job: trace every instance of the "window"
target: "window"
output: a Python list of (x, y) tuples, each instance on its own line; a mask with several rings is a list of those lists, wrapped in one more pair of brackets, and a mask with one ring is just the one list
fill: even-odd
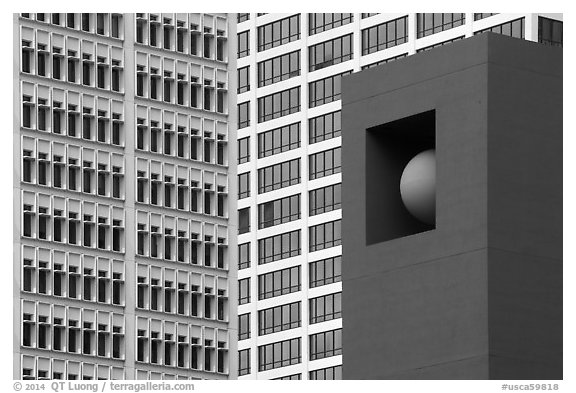
[(83, 13), (81, 14), (82, 30), (88, 32), (90, 31), (90, 14), (88, 13)]
[(263, 51), (300, 39), (300, 15), (298, 14), (293, 16), (277, 21), (258, 27), (258, 52)]
[(302, 376), (299, 372), (298, 374), (294, 374), (280, 377), (276, 378), (271, 379), (273, 380), (301, 380), (301, 376)]
[(379, 65), (388, 63), (405, 57), (409, 54), (406, 53), (402, 53), (404, 54), (397, 55), (397, 56), (386, 59), (373, 63), (366, 65), (361, 67), (362, 70), (368, 69)]
[(449, 40), (438, 43), (422, 48), (418, 49), (417, 52), (418, 53), (425, 51), (427, 51), (431, 49), (443, 46), (454, 42), (465, 38), (465, 36), (460, 36)]
[(245, 31), (237, 34), (238, 40), (238, 45), (237, 58), (241, 58), (249, 55), (250, 50), (249, 35), (249, 31)]
[(513, 21), (502, 24), (485, 29), (474, 33), (475, 34), (479, 34), (488, 31), (512, 37), (524, 39), (524, 18), (520, 18)]
[(329, 367), (321, 369), (310, 371), (309, 376), (309, 380), (342, 380), (342, 365), (336, 365), (338, 366)]
[(365, 55), (396, 46), (407, 42), (408, 36), (408, 17), (406, 16), (362, 30), (362, 55)]
[(335, 28), (353, 22), (353, 13), (308, 13), (309, 23), (309, 35), (312, 35)]
[(353, 55), (352, 33), (344, 36), (320, 43), (309, 47), (309, 70), (310, 72), (328, 67), (329, 66), (341, 63), (352, 59)]
[(342, 305), (341, 292), (335, 293), (309, 299), (310, 324), (318, 323), (335, 319), (342, 318)]
[(286, 187), (300, 183), (300, 158), (288, 161), (262, 168), (258, 170), (258, 192), (259, 194)]
[(341, 243), (341, 219), (316, 225), (309, 228), (309, 251), (312, 252), (340, 245)]
[(327, 176), (341, 172), (341, 147), (336, 148), (309, 155), (309, 168), (310, 174), (309, 179), (312, 180)]
[(258, 228), (261, 229), (293, 221), (300, 218), (300, 194), (294, 195), (264, 203), (258, 204)]
[(244, 269), (250, 267), (250, 243), (244, 243), (238, 245), (238, 270)]
[(342, 353), (342, 329), (337, 329), (315, 334), (309, 336), (309, 346), (310, 360), (314, 360), (343, 354)]
[(238, 129), (244, 128), (249, 126), (250, 124), (250, 102), (248, 101), (243, 103), (238, 104)]
[(237, 16), (237, 23), (240, 23), (246, 21), (250, 19), (250, 13), (238, 13)]
[(250, 313), (246, 313), (238, 316), (239, 320), (238, 327), (239, 332), (238, 333), (238, 341), (251, 338), (250, 337)]
[(259, 123), (282, 117), (300, 111), (300, 86), (299, 86), (259, 98), (258, 99), (258, 121)]
[(238, 164), (249, 162), (250, 158), (250, 137), (246, 137), (238, 140)]
[(300, 122), (298, 122), (264, 132), (258, 134), (258, 158), (267, 157), (276, 154), (295, 149), (300, 147)]
[(203, 56), (206, 58), (210, 58), (211, 56), (211, 44), (212, 40), (210, 36), (208, 35), (204, 35), (203, 43), (203, 47), (204, 51), (203, 52)]
[(111, 21), (111, 36), (114, 38), (119, 38), (120, 23), (120, 19), (121, 15), (117, 14), (112, 14)]
[(474, 13), (474, 19), (475, 21), (479, 20), (495, 15), (497, 15), (497, 13)]
[(337, 256), (335, 257), (329, 258), (309, 263), (309, 277), (310, 281), (309, 284), (310, 288), (321, 286), (341, 281), (341, 270), (342, 256)]
[(246, 207), (248, 208), (239, 209), (238, 212), (238, 233), (241, 234), (246, 233), (250, 231), (250, 207)]
[(264, 371), (268, 370), (300, 363), (301, 361), (301, 350), (300, 346), (301, 342), (301, 337), (260, 346), (258, 348), (259, 362), (258, 360), (259, 371)]
[(250, 196), (250, 173), (248, 172), (238, 175), (239, 181), (238, 180), (239, 186), (239, 190), (238, 199), (242, 199)]
[(340, 136), (341, 134), (341, 111), (336, 111), (309, 119), (309, 143), (312, 144)]
[(97, 34), (102, 35), (104, 35), (105, 31), (104, 26), (105, 21), (104, 23), (105, 14), (99, 13), (97, 14), (96, 15), (97, 22), (96, 24), (97, 26), (96, 31), (97, 29)]
[(417, 13), (417, 38), (421, 38), (430, 35), (456, 27), (465, 24), (465, 13)]
[(250, 278), (246, 278), (246, 279), (239, 280), (238, 304), (240, 305), (250, 303)]
[(299, 255), (301, 251), (300, 244), (300, 230), (296, 230), (294, 231), (272, 236), (258, 240), (258, 247), (259, 251), (258, 260), (258, 264), (264, 264)]
[(362, 13), (361, 15), (361, 19), (363, 19), (373, 16), (380, 14), (378, 13)]
[[(28, 41), (23, 41), (21, 45), (25, 47), (22, 50), (22, 72), (29, 73), (31, 72), (31, 51), (29, 47), (32, 43)], [(55, 61), (59, 57), (54, 57)]]
[(563, 46), (563, 22), (543, 17), (538, 17), (538, 41), (541, 43), (554, 46)]
[(335, 101), (340, 100), (341, 96), (341, 79), (343, 76), (351, 74), (351, 70), (343, 73), (322, 79), (309, 83), (309, 107), (311, 108)]
[(258, 88), (289, 79), (300, 75), (300, 50), (289, 53), (266, 60), (258, 63)]
[(261, 300), (283, 295), (295, 292), (300, 291), (301, 287), (300, 270), (300, 266), (297, 266), (288, 268), (264, 274), (258, 275), (258, 299)]
[(247, 349), (238, 351), (239, 360), (238, 363), (239, 366), (238, 373), (239, 376), (250, 374), (250, 348)]
[(61, 78), (61, 57), (57, 56), (53, 56), (52, 78), (56, 79), (60, 80)]
[(339, 209), (341, 208), (341, 183), (338, 183), (321, 188), (312, 190), (309, 193), (309, 215), (312, 216)]
[(258, 335), (265, 335), (291, 329), (300, 327), (301, 323), (301, 304), (299, 301), (293, 303), (282, 305), (258, 311)]
[(249, 91), (250, 89), (250, 83), (249, 72), (250, 68), (251, 67), (248, 66), (238, 69), (238, 85), (237, 92), (238, 94)]

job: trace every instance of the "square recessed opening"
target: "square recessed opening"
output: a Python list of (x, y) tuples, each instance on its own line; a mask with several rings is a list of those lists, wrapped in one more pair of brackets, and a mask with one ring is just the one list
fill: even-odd
[(435, 229), (435, 218), (433, 224), (425, 223), (414, 216), (406, 207), (401, 197), (400, 184), (402, 174), (407, 164), (417, 155), (426, 150), (435, 149), (435, 110), (417, 114), (367, 129), (365, 152), (366, 164), (366, 239), (367, 245), (378, 243)]

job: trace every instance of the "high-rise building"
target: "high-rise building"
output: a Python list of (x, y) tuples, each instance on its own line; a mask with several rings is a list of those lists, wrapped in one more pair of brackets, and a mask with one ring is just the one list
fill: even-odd
[[(342, 263), (355, 263), (351, 260), (342, 261), (341, 211), (341, 132), (341, 78), (346, 75), (488, 31), (553, 45), (562, 45), (562, 15), (467, 13), (424, 14), (347, 14), (343, 13), (311, 14), (246, 14), (237, 14), (238, 48), (238, 187), (239, 369), (239, 379), (340, 379), (342, 375), (342, 313)], [(345, 216), (354, 216), (356, 212), (346, 211)]]
[(235, 165), (229, 167), (228, 152), (235, 144), (235, 138), (229, 138), (228, 60), (236, 60), (228, 55), (228, 36), (236, 36), (226, 14), (151, 14), (26, 13), (14, 15), (14, 153), (14, 236), (14, 378), (32, 379), (228, 379), (236, 376), (236, 308), (229, 295), (236, 292), (235, 266), (230, 266), (230, 250), (236, 250), (235, 233), (231, 228), (235, 196), (228, 191), (234, 189)]

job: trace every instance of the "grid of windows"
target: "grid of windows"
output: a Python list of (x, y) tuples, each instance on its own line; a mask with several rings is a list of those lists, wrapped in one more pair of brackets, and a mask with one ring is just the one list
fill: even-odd
[(299, 158), (265, 167), (258, 170), (258, 193), (260, 194), (279, 189), (300, 183), (300, 158)]
[(497, 15), (497, 13), (474, 13), (474, 19), (475, 21), (490, 17), (490, 16)]
[(342, 353), (342, 328), (314, 334), (309, 336), (309, 348), (310, 360), (315, 360), (343, 354)]
[(335, 75), (309, 83), (309, 107), (312, 108), (335, 101), (340, 100), (341, 96), (341, 78), (352, 73), (351, 70), (340, 74)]
[(310, 324), (313, 324), (331, 320), (341, 318), (342, 316), (342, 305), (341, 292), (330, 294), (322, 296), (309, 299), (309, 306)]
[(336, 148), (309, 155), (309, 179), (312, 180), (327, 176), (341, 172), (341, 147)]
[(363, 70), (368, 69), (373, 67), (391, 62), (405, 57), (409, 54), (408, 53), (404, 53), (399, 55), (386, 59), (373, 63), (364, 66), (363, 65), (361, 69)]
[(238, 175), (238, 199), (242, 199), (250, 196), (250, 172), (246, 172)]
[(300, 363), (301, 361), (301, 337), (291, 339), (260, 346), (258, 348), (258, 363), (259, 371), (264, 371), (287, 366)]
[(258, 27), (258, 52), (263, 51), (300, 39), (300, 14), (299, 14)]
[(250, 124), (250, 101), (249, 101), (242, 103), (238, 104), (238, 129), (244, 128), (249, 126)]
[(300, 240), (300, 230), (293, 231), (268, 237), (263, 239), (258, 240), (258, 247), (259, 251), (258, 260), (258, 264), (264, 264), (295, 256), (300, 255), (301, 251)]
[(258, 205), (258, 228), (261, 229), (293, 221), (300, 218), (300, 194), (294, 195), (267, 202)]
[(365, 55), (396, 46), (407, 42), (408, 38), (408, 18), (406, 16), (374, 26), (362, 30), (362, 55)]
[(240, 376), (250, 374), (250, 367), (251, 369), (250, 360), (250, 348), (242, 350), (241, 349), (238, 353), (238, 359), (239, 357), (238, 366), (238, 375)]
[(250, 278), (246, 278), (244, 279), (239, 280), (238, 302), (239, 305), (250, 303), (251, 299), (250, 298)]
[(258, 275), (258, 299), (261, 300), (296, 292), (301, 290), (300, 266), (296, 266), (294, 267), (288, 268), (264, 274)]
[(238, 325), (238, 341), (248, 339), (250, 338), (250, 313), (246, 313), (238, 316), (239, 320)]
[(341, 63), (352, 59), (353, 55), (352, 33), (344, 36), (323, 42), (309, 47), (309, 70), (310, 72), (328, 67), (329, 66)]
[(538, 17), (538, 41), (541, 43), (554, 46), (563, 46), (563, 22), (543, 17)]
[(300, 122), (298, 122), (264, 132), (258, 134), (258, 158), (267, 157), (276, 154), (295, 149), (300, 147)]
[(285, 116), (300, 111), (300, 86), (299, 86), (275, 93), (259, 98), (258, 99), (258, 122), (260, 123)]
[(421, 38), (430, 35), (460, 26), (465, 23), (465, 13), (417, 13), (417, 38)]
[(520, 18), (510, 22), (505, 23), (482, 30), (474, 33), (475, 34), (480, 34), (489, 31), (495, 33), (506, 35), (511, 37), (520, 38), (524, 39), (524, 18)]
[(244, 269), (250, 267), (250, 243), (244, 243), (238, 245), (238, 270)]
[(341, 111), (337, 111), (325, 114), (309, 119), (309, 143), (312, 144), (340, 136), (341, 134)]
[(417, 13), (417, 38), (420, 38), (463, 25), (465, 22), (465, 13)]
[[(22, 75), (18, 84), (24, 96), (22, 151), (23, 184), (20, 192), (25, 204), (24, 237), (19, 248), (24, 256), (22, 276), (22, 302), (24, 326), (21, 345), (46, 350), (21, 357), (23, 376), (42, 379), (109, 379), (153, 377), (197, 377), (208, 372), (221, 379), (228, 375), (228, 346), (229, 298), (227, 276), (227, 172), (224, 163), (228, 126), (225, 112), (229, 68), (225, 65), (227, 15), (181, 14), (136, 14), (127, 20), (134, 25), (125, 27), (122, 14), (56, 13), (32, 15), (38, 20), (55, 26), (18, 20), (20, 35), (29, 44), (23, 52), (23, 71), (43, 78)], [(134, 358), (139, 364), (155, 364), (156, 371), (124, 371), (125, 342), (135, 342)], [(205, 59), (196, 62), (182, 46), (194, 39), (203, 47)], [(134, 291), (136, 318), (126, 329), (123, 306)], [(119, 98), (126, 79), (135, 81), (134, 97)], [(136, 212), (128, 216), (124, 210), (126, 197), (136, 199)], [(136, 146), (124, 146), (125, 131), (135, 132)], [(132, 173), (126, 173), (124, 155), (136, 156)], [(191, 106), (221, 113), (215, 117), (185, 109)], [(136, 257), (133, 271), (126, 278), (125, 259)], [(134, 248), (125, 249), (128, 229), (137, 240)], [(133, 29), (136, 36), (123, 43), (123, 32)], [(194, 328), (208, 323), (217, 330), (206, 332)], [(132, 46), (135, 37), (137, 52), (123, 53), (124, 46)], [(124, 69), (124, 59), (132, 59), (133, 69)], [(200, 223), (191, 217), (201, 211), (204, 216)], [(133, 115), (124, 119), (126, 108), (132, 106)], [(32, 130), (45, 131), (40, 140)], [(200, 102), (191, 100), (193, 87)], [(149, 99), (162, 100), (162, 105), (153, 104)], [(197, 318), (194, 324), (185, 323), (192, 317)], [(84, 362), (86, 356), (92, 357), (93, 362)], [(177, 320), (185, 321), (178, 330)], [(193, 161), (202, 156), (202, 164)]]
[(309, 27), (309, 36), (328, 30), (345, 25), (353, 21), (353, 13), (308, 13)]
[(261, 87), (269, 85), (295, 77), (300, 75), (300, 50), (290, 52), (258, 63), (258, 87)]
[(273, 307), (258, 311), (258, 318), (259, 322), (258, 335), (265, 335), (291, 329), (296, 328), (301, 326), (301, 304), (300, 301)]
[(309, 380), (342, 380), (342, 365), (336, 365), (338, 366), (329, 367), (321, 369), (315, 370), (309, 372)]
[(328, 222), (309, 227), (309, 251), (312, 252), (340, 245), (341, 243), (341, 220), (337, 220)]
[(250, 51), (250, 45), (249, 47), (250, 42), (249, 31), (246, 31), (238, 33), (237, 38), (238, 42), (237, 55), (238, 59), (249, 55)]
[(321, 188), (312, 190), (309, 193), (309, 215), (312, 216), (339, 209), (341, 208), (341, 183), (338, 183)]
[(342, 277), (341, 268), (342, 258), (341, 256), (329, 258), (309, 263), (309, 287), (312, 288), (330, 284), (341, 281)]
[(250, 80), (249, 76), (250, 66), (248, 66), (238, 69), (238, 82), (237, 93), (240, 94), (246, 92), (250, 90)]
[(239, 139), (238, 142), (238, 164), (242, 164), (250, 161), (250, 137), (244, 137), (246, 138)]

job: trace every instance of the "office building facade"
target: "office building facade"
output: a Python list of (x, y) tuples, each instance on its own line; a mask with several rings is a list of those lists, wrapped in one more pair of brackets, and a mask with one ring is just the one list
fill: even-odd
[[(238, 197), (239, 379), (341, 379), (343, 358), (342, 333), (342, 295), (342, 263), (355, 263), (342, 260), (342, 240), (341, 155), (341, 78), (346, 75), (488, 31), (553, 45), (561, 45), (562, 18), (558, 15), (465, 13), (449, 14), (247, 14), (237, 14), (238, 130)], [(347, 211), (345, 215), (352, 218), (357, 212)]]
[(235, 138), (229, 138), (228, 60), (228, 38), (236, 36), (226, 14), (14, 14), (14, 157), (14, 368), (14, 379), (219, 379), (236, 378), (236, 308), (230, 294), (236, 292), (235, 268), (230, 263), (230, 249), (236, 250), (233, 207), (234, 166), (229, 167), (228, 151), (234, 150)]

